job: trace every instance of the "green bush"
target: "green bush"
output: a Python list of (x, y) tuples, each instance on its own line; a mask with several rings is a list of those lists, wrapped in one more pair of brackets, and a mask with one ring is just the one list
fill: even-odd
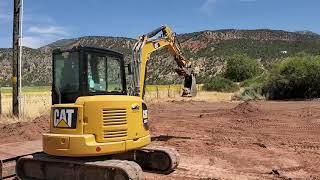
[(240, 92), (236, 94), (231, 98), (234, 100), (240, 100), (244, 101), (253, 100), (261, 100), (266, 98), (262, 95), (262, 84), (254, 84), (250, 86), (245, 88)]
[(267, 80), (268, 74), (269, 73), (266, 72), (262, 73), (262, 74), (246, 80), (240, 83), (240, 87), (249, 87), (255, 85), (253, 86), (258, 85), (263, 85)]
[(239, 86), (230, 80), (219, 76), (220, 77), (215, 77), (208, 82), (204, 84), (203, 89), (207, 91), (211, 91), (228, 92), (234, 92), (239, 90)]
[(263, 71), (261, 65), (257, 60), (253, 59), (252, 60), (249, 56), (242, 54), (238, 55), (235, 55), (228, 58), (226, 68), (224, 72), (224, 77), (231, 80), (235, 82), (240, 82), (254, 77), (261, 74)]
[(282, 99), (296, 99), (315, 98), (320, 97), (320, 56), (312, 56), (304, 54), (301, 54), (296, 57), (287, 58), (283, 61), (275, 65), (270, 74), (267, 81), (264, 86), (263, 90), (263, 94), (265, 94), (268, 99), (273, 99), (277, 100)]

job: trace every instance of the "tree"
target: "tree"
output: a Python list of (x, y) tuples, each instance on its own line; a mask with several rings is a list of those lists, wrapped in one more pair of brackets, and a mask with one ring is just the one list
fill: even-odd
[(236, 82), (240, 82), (245, 80), (256, 76), (259, 75), (263, 72), (261, 64), (256, 60), (251, 58), (248, 56), (244, 54), (237, 54), (239, 55), (234, 55), (228, 58), (227, 59), (227, 64), (224, 73), (224, 77), (231, 80)]

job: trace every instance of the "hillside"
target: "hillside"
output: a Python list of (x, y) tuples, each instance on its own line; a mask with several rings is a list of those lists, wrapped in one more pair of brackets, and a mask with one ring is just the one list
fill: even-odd
[[(177, 36), (186, 57), (193, 61), (194, 67), (197, 74), (197, 81), (202, 82), (208, 77), (212, 76), (223, 67), (225, 57), (235, 54), (241, 53), (245, 53), (254, 58), (259, 60), (267, 66), (277, 59), (294, 55), (300, 52), (305, 52), (309, 54), (320, 54), (320, 35), (308, 31), (294, 32), (290, 32), (278, 30), (270, 30), (266, 29), (256, 30), (240, 30), (228, 29), (230, 30), (205, 31), (182, 34)], [(49, 85), (51, 77), (51, 50), (58, 47), (66, 48), (76, 45), (87, 45), (103, 47), (115, 50), (124, 53), (127, 63), (131, 57), (131, 49), (135, 41), (134, 39), (119, 37), (88, 36), (72, 39), (63, 39), (47, 45), (38, 49), (24, 48), (23, 71), (24, 85)], [(171, 56), (164, 50), (156, 53), (152, 57), (156, 61), (150, 61), (148, 68), (148, 83), (158, 84), (169, 83), (176, 83), (180, 80), (176, 76), (173, 70)], [(9, 85), (9, 81), (11, 74), (11, 49), (6, 49), (2, 48), (0, 51), (0, 66), (1, 68), (0, 75), (4, 80), (0, 82), (0, 85)]]

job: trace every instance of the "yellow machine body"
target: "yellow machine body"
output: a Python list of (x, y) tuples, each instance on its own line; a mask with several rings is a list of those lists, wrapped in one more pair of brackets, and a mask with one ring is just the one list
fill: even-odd
[[(50, 133), (43, 134), (43, 151), (49, 154), (59, 156), (69, 156), (73, 157), (92, 156), (114, 154), (124, 152), (131, 150), (138, 149), (147, 145), (151, 142), (150, 134), (148, 128), (148, 114), (144, 104), (141, 98), (136, 96), (101, 95), (97, 96), (89, 96), (79, 97), (74, 104), (58, 104), (52, 106), (52, 110), (50, 124)], [(55, 110), (67, 110), (71, 108), (76, 109), (77, 111), (75, 128), (69, 128), (71, 118), (66, 115), (57, 118)]]

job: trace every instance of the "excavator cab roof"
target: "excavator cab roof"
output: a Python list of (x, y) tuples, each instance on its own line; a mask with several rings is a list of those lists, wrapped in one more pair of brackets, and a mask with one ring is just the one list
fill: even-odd
[(53, 66), (52, 73), (53, 77), (52, 86), (52, 104), (70, 103), (74, 103), (78, 97), (82, 96), (103, 95), (127, 95), (124, 62), (124, 57), (121, 53), (108, 49), (86, 46), (76, 46), (71, 48), (65, 49), (60, 48), (53, 50), (52, 56)]
[(111, 54), (114, 54), (119, 56), (123, 56), (123, 54), (114, 50), (106, 48), (104, 48), (97, 46), (90, 46), (76, 45), (76, 46), (64, 48), (59, 48), (61, 47), (55, 48), (52, 52), (53, 54), (63, 52), (82, 51), (81, 50), (93, 51), (100, 52), (107, 52)]

